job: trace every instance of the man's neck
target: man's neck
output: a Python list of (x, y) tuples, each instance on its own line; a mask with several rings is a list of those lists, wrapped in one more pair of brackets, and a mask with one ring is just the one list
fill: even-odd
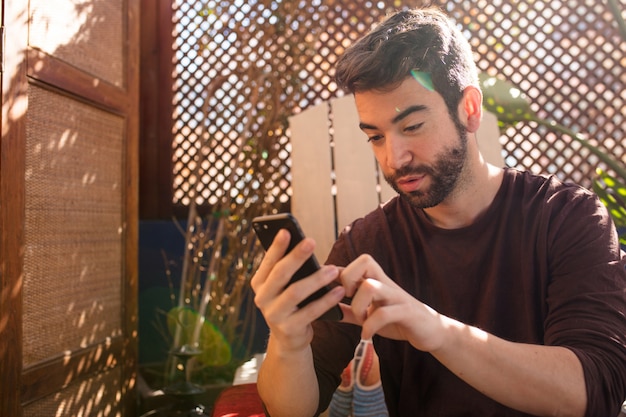
[(426, 215), (435, 226), (445, 229), (456, 229), (469, 226), (483, 213), (486, 211), (493, 201), (501, 185), (503, 177), (503, 169), (492, 166), (485, 163), (479, 166), (475, 171), (475, 175), (470, 176), (471, 180), (465, 181), (456, 188), (446, 200), (434, 207), (428, 208), (423, 210)]

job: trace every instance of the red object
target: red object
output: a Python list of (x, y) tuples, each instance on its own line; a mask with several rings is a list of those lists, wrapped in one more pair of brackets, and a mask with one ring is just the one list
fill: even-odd
[(265, 417), (263, 406), (260, 398), (258, 394), (256, 383), (237, 385), (224, 389), (219, 395), (214, 405), (211, 417)]

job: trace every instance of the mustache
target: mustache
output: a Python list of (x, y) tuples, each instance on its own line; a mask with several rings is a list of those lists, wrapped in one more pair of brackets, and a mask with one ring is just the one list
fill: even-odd
[(407, 165), (398, 169), (391, 174), (386, 176), (386, 180), (395, 182), (400, 178), (405, 176), (416, 175), (431, 175), (431, 176), (435, 174), (435, 170), (431, 167), (424, 165)]

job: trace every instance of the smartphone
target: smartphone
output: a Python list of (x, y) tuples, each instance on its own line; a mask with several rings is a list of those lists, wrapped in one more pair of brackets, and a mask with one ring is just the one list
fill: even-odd
[[(260, 216), (252, 220), (253, 227), (261, 243), (265, 250), (269, 248), (279, 230), (284, 229), (288, 230), (291, 236), (291, 240), (286, 252), (289, 253), (305, 236), (299, 224), (294, 216), (290, 213), (280, 213), (280, 214)], [(287, 285), (309, 276), (318, 270), (321, 267), (313, 254), (296, 272), (292, 277)], [(312, 294), (297, 306), (300, 308), (321, 297), (327, 293), (333, 286), (328, 284)], [(321, 320), (340, 320), (344, 317), (338, 304), (318, 318)]]

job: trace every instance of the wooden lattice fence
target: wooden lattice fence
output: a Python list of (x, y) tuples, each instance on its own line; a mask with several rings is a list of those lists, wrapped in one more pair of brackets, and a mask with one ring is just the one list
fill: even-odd
[[(333, 80), (335, 62), (343, 50), (392, 9), (432, 4), (444, 8), (463, 30), (475, 51), (479, 69), (490, 75), (498, 75), (517, 85), (529, 97), (534, 111), (591, 138), (623, 162), (626, 142), (626, 42), (620, 35), (615, 17), (605, 0), (482, 0), (412, 1), (326, 0), (309, 1), (177, 0), (173, 6), (175, 74), (174, 96), (173, 164), (174, 168), (173, 205), (186, 206), (193, 197), (199, 205), (213, 204), (224, 193), (235, 194), (247, 175), (245, 166), (233, 182), (229, 162), (239, 157), (243, 142), (264, 138), (269, 147), (264, 155), (270, 168), (264, 180), (271, 199), (287, 204), (290, 196), (290, 150), (287, 117), (319, 102), (342, 95)], [(501, 139), (507, 164), (590, 186), (597, 163), (596, 158), (571, 140), (536, 126), (520, 124), (506, 129)], [(203, 136), (214, 144), (206, 151), (200, 150)], [(617, 0), (625, 17), (626, 0)], [(251, 94), (262, 99), (251, 101)]]

